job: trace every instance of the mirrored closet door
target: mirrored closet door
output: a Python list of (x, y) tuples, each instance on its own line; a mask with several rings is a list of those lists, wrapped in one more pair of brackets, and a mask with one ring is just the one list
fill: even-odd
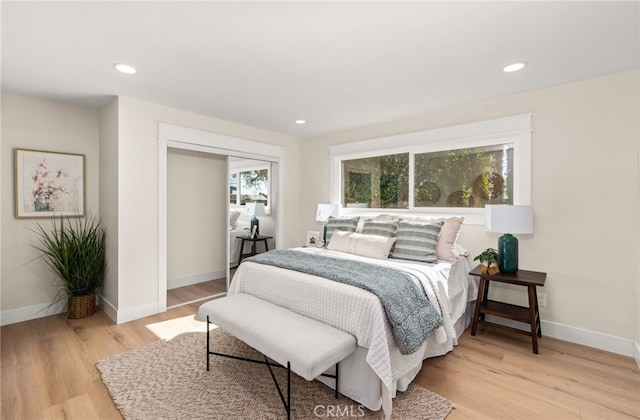
[(236, 268), (243, 258), (274, 248), (276, 235), (275, 208), (273, 197), (277, 192), (277, 183), (273, 181), (277, 176), (274, 168), (278, 165), (270, 161), (230, 156), (229, 161), (229, 265), (231, 271), (229, 277), (231, 281)]
[[(228, 290), (236, 253), (231, 252), (232, 241), (230, 232), (233, 230), (231, 216), (240, 213), (234, 223), (244, 214), (244, 221), (248, 218), (246, 207), (261, 206), (264, 211), (258, 216), (261, 236), (269, 236), (265, 243), (271, 250), (282, 245), (283, 230), (282, 214), (276, 210), (282, 205), (282, 197), (278, 193), (283, 187), (284, 150), (283, 146), (158, 122), (158, 177), (159, 181), (158, 198), (159, 213), (158, 220), (159, 245), (158, 250), (158, 312), (165, 312), (169, 307), (198, 302), (224, 295)], [(232, 193), (237, 195), (232, 203)], [(237, 244), (243, 241), (233, 239)]]

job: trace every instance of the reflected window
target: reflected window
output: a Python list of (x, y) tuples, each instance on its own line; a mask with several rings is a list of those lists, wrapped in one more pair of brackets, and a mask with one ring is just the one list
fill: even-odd
[(238, 174), (236, 173), (232, 173), (231, 172), (229, 181), (230, 191), (230, 204), (237, 204), (238, 198)]
[(262, 203), (269, 207), (269, 190), (270, 186), (269, 177), (269, 168), (257, 168), (255, 169), (239, 170), (230, 173), (229, 179), (230, 197), (230, 204), (235, 205), (243, 205), (247, 203)]

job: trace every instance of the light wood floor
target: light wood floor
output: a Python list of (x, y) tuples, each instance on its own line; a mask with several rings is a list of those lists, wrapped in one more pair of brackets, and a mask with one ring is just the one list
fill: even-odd
[(171, 307), (198, 300), (199, 299), (217, 294), (226, 292), (226, 278), (220, 278), (222, 279), (211, 280), (188, 286), (167, 290), (167, 307)]
[[(447, 419), (617, 419), (640, 418), (640, 372), (632, 359), (544, 337), (540, 341), (540, 355), (532, 354), (528, 337), (509, 334), (487, 326), (480, 326), (477, 337), (470, 336), (468, 331), (461, 337), (460, 345), (447, 355), (425, 361), (416, 383), (455, 401), (456, 406)], [(192, 315), (197, 311), (199, 303), (172, 309), (165, 313), (115, 326), (102, 311), (82, 320), (67, 320), (61, 315), (1, 327), (1, 419), (116, 419), (121, 418), (100, 380), (95, 364), (98, 360), (158, 340), (145, 325)]]

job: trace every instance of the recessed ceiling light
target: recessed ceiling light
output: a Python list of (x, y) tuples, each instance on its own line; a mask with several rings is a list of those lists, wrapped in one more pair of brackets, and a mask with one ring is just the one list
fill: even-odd
[(121, 73), (130, 74), (134, 74), (136, 73), (136, 69), (134, 67), (124, 64), (117, 63), (112, 66)]
[(296, 120), (295, 119), (295, 123), (299, 125), (306, 124), (306, 120), (300, 119)]
[(526, 66), (526, 63), (524, 62), (518, 62), (505, 66), (503, 69), (503, 71), (508, 73), (518, 71), (522, 69)]

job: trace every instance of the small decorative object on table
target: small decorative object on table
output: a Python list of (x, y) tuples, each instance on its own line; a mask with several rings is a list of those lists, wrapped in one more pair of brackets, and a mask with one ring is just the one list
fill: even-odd
[(484, 207), (486, 212), (485, 220), (489, 231), (504, 234), (499, 238), (498, 242), (499, 264), (500, 272), (505, 273), (516, 273), (518, 270), (518, 239), (512, 234), (529, 234), (533, 233), (533, 212), (531, 206), (521, 205), (488, 205)]
[(250, 221), (251, 233), (251, 237), (255, 238), (260, 235), (259, 221), (258, 216), (262, 216), (266, 215), (264, 203), (246, 203), (246, 207), (245, 212), (247, 216), (252, 216)]
[(312, 246), (317, 246), (318, 241), (321, 239), (320, 236), (320, 232), (318, 231), (308, 231), (307, 233), (305, 246), (309, 247)]
[(482, 275), (488, 272), (491, 275), (496, 274), (500, 272), (499, 267), (499, 254), (497, 250), (492, 248), (488, 248), (474, 258), (474, 261), (479, 261), (481, 264)]

